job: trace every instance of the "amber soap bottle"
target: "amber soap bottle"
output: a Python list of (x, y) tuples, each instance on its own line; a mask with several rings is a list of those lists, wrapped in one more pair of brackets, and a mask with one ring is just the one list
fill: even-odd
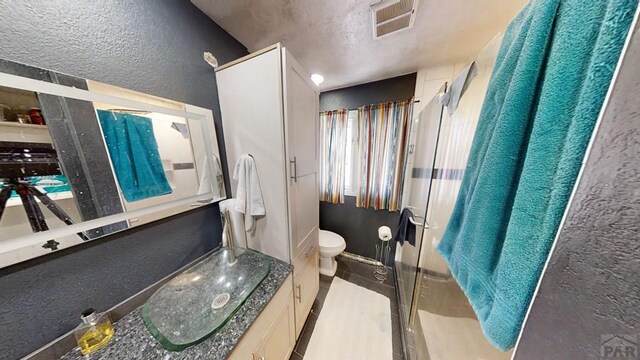
[(74, 334), (81, 351), (83, 355), (87, 355), (96, 351), (106, 346), (112, 338), (114, 334), (114, 331), (109, 314), (106, 312), (102, 313), (98, 313), (93, 309), (88, 309), (83, 312), (81, 317), (82, 323), (74, 330)]

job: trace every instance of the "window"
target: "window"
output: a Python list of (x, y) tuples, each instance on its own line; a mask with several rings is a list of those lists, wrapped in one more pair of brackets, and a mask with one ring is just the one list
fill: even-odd
[(345, 196), (356, 196), (357, 192), (357, 180), (358, 176), (357, 172), (358, 140), (358, 110), (350, 110), (348, 114), (347, 127), (347, 141), (345, 165), (345, 174), (344, 178), (345, 184)]

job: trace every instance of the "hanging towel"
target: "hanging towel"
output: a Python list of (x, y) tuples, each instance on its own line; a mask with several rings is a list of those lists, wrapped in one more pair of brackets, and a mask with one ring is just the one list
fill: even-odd
[(398, 225), (398, 229), (396, 233), (395, 240), (403, 246), (405, 241), (406, 241), (413, 246), (415, 246), (416, 234), (416, 227), (412, 224), (411, 220), (414, 216), (411, 210), (405, 207), (401, 212)]
[(476, 63), (473, 61), (459, 74), (453, 82), (450, 91), (446, 93), (444, 97), (440, 102), (443, 105), (447, 106), (447, 110), (450, 116), (454, 113), (458, 106), (460, 100), (475, 77), (477, 76), (478, 72)]
[(485, 335), (492, 344), (503, 351), (513, 347), (578, 174), (588, 143), (601, 108), (637, 5), (637, 0), (532, 0), (507, 28), (486, 95), (464, 177), (452, 215), (438, 248), (473, 307)]
[(184, 139), (188, 139), (189, 137), (189, 129), (187, 125), (182, 123), (173, 122), (171, 128), (179, 132), (180, 132)]
[(216, 179), (215, 188), (212, 182), (211, 177), (211, 173), (208, 158), (208, 156), (205, 156), (201, 167), (202, 169), (202, 173), (200, 177), (199, 186), (197, 194), (199, 195), (208, 193), (213, 191), (215, 196), (222, 196), (221, 191), (224, 187), (224, 180), (221, 165), (217, 156), (213, 155), (213, 159), (214, 169)]
[(215, 185), (217, 188), (213, 190), (217, 191), (218, 196), (226, 196), (224, 189), (224, 175), (221, 164), (219, 158), (215, 155), (213, 155), (214, 168), (214, 172), (216, 181), (215, 180)]
[(245, 230), (250, 233), (254, 230), (256, 218), (266, 214), (256, 166), (254, 159), (251, 155), (245, 154), (241, 156), (236, 164), (233, 177), (238, 183), (236, 199), (235, 210), (241, 213), (245, 214)]
[(208, 156), (205, 156), (203, 160), (202, 167), (202, 173), (200, 177), (199, 186), (197, 193), (197, 195), (207, 194), (213, 190), (211, 178), (211, 173), (209, 164), (208, 160)]
[(98, 110), (98, 116), (107, 147), (120, 189), (126, 201), (132, 202), (172, 193), (172, 189), (165, 175), (156, 140), (151, 119), (145, 117), (124, 113), (102, 110)]

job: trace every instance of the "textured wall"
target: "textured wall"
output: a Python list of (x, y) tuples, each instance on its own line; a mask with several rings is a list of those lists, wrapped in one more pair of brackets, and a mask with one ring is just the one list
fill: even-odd
[(175, 0), (112, 1), (106, 0), (89, 1), (56, 0), (40, 2), (18, 1), (0, 1), (0, 14), (5, 15), (0, 23), (0, 58), (23, 63), (67, 74), (98, 81), (211, 109), (215, 119), (221, 151), (221, 161), (226, 161), (221, 130), (221, 120), (214, 71), (202, 58), (204, 51), (212, 51), (221, 65), (247, 54), (246, 48), (187, 1)]
[[(320, 202), (320, 229), (332, 231), (339, 234), (344, 237), (347, 245), (346, 251), (371, 258), (375, 258), (375, 245), (378, 238), (378, 228), (383, 225), (388, 226), (392, 229), (394, 235), (398, 226), (399, 213), (385, 210), (363, 209), (355, 206), (356, 197), (346, 196), (344, 204), (333, 204), (325, 202)], [(393, 252), (389, 257), (390, 265), (395, 257)], [(394, 250), (396, 245), (392, 243)]]
[[(225, 157), (214, 71), (202, 59), (203, 51), (212, 51), (222, 64), (246, 54), (245, 48), (186, 0), (97, 1), (56, 0), (44, 2), (10, 1), (0, 2), (0, 12), (3, 16), (0, 24), (0, 58), (16, 61), (204, 107), (213, 110), (222, 161)], [(90, 305), (104, 310), (127, 298), (218, 245), (221, 233), (218, 206), (212, 205), (207, 207), (23, 263), (0, 271), (0, 359), (12, 359), (25, 355), (70, 330), (78, 323), (80, 312)]]
[[(600, 359), (601, 335), (614, 334), (634, 334), (630, 339), (637, 342), (640, 331), (640, 229), (640, 188), (639, 184), (640, 166), (640, 96), (638, 90), (640, 82), (640, 29), (636, 26), (631, 45), (625, 58), (586, 165), (551, 259), (534, 302), (515, 356), (516, 360), (561, 359)], [(625, 341), (615, 338), (609, 345)], [(637, 346), (634, 360), (639, 356)]]
[[(320, 203), (320, 228), (338, 233), (344, 237), (347, 244), (346, 251), (372, 258), (375, 258), (375, 242), (378, 238), (377, 231), (378, 227), (385, 225), (391, 227), (394, 233), (398, 222), (399, 213), (380, 210), (357, 208), (355, 204), (355, 197), (345, 196), (345, 204)], [(416, 80), (416, 73), (406, 75), (351, 87), (320, 93), (320, 111), (326, 111), (344, 108), (353, 109), (365, 105), (398, 100), (406, 100), (414, 95)], [(394, 256), (392, 252), (390, 259)]]
[(344, 108), (351, 109), (355, 109), (360, 106), (398, 100), (406, 100), (414, 96), (416, 81), (416, 73), (412, 73), (406, 75), (340, 89), (330, 91), (321, 93), (319, 104), (320, 111), (326, 111)]

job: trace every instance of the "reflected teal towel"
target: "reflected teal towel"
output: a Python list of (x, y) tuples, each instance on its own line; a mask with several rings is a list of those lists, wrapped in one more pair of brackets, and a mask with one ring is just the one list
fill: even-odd
[(130, 114), (108, 111), (98, 110), (98, 115), (113, 167), (116, 174), (119, 186), (126, 201), (131, 202), (171, 193), (172, 189), (165, 175), (153, 129), (153, 125), (151, 119)]
[(485, 335), (492, 344), (502, 350), (513, 347), (575, 182), (591, 135), (607, 91), (637, 5), (637, 0), (532, 0), (508, 27), (498, 56), (481, 113), (465, 174), (453, 213), (438, 249), (473, 306)]

